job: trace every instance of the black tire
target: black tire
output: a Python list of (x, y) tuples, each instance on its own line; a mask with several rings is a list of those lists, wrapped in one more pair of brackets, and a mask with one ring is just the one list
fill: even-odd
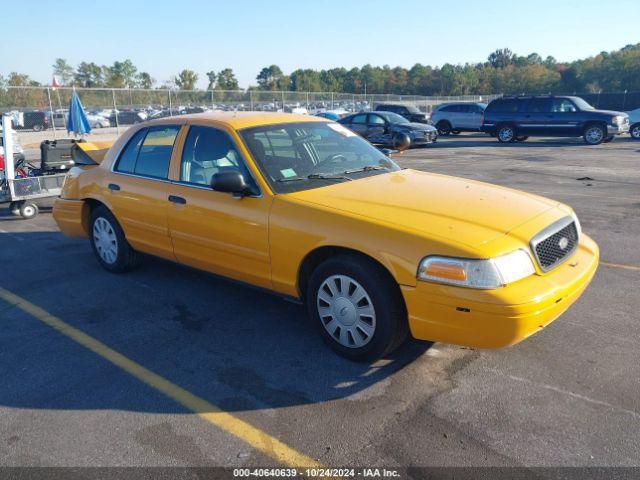
[[(368, 362), (381, 358), (396, 348), (406, 339), (408, 332), (407, 314), (403, 299), (398, 286), (390, 275), (384, 268), (367, 258), (354, 255), (339, 255), (324, 262), (314, 270), (309, 281), (305, 298), (309, 316), (313, 321), (324, 341), (338, 354), (353, 361)], [(334, 281), (331, 277), (338, 275), (349, 278), (346, 291), (352, 291), (357, 296), (357, 283), (368, 296), (360, 301), (366, 302), (364, 308), (371, 305), (374, 312), (372, 333), (365, 344), (361, 346), (345, 346), (338, 340), (344, 327), (346, 344), (353, 343), (354, 338), (337, 318), (331, 315), (348, 315), (348, 312), (337, 313), (321, 318), (319, 311), (324, 302), (332, 313), (337, 306), (321, 300), (319, 296), (329, 293), (324, 287), (326, 282)], [(358, 320), (366, 316), (357, 313), (358, 309), (353, 303), (345, 303)], [(332, 335), (328, 330), (332, 321), (338, 324)], [(337, 293), (333, 298), (338, 301), (346, 300)], [(362, 332), (361, 338), (367, 334)]]
[(9, 209), (10, 213), (14, 216), (19, 216), (20, 214), (20, 210), (21, 202), (17, 201), (12, 201), (11, 203), (10, 201)]
[(515, 126), (511, 124), (503, 124), (498, 126), (498, 128), (496, 132), (496, 136), (499, 142), (504, 143), (511, 143), (515, 141), (517, 137)]
[(34, 124), (33, 127), (33, 129), (35, 132), (39, 132), (43, 130), (43, 125), (39, 124)]
[(516, 139), (517, 142), (524, 142), (530, 137), (526, 136), (517, 136)]
[(450, 135), (452, 131), (452, 128), (451, 123), (445, 120), (440, 120), (436, 125), (437, 131), (438, 129), (438, 134), (442, 136), (446, 136)]
[(19, 206), (19, 212), (20, 216), (24, 219), (30, 219), (35, 217), (39, 214), (39, 209), (37, 205), (33, 203), (26, 202)]
[(598, 145), (602, 143), (605, 139), (607, 137), (606, 126), (600, 124), (594, 123), (586, 126), (583, 132), (583, 138), (585, 143), (589, 145)]
[(632, 125), (631, 126), (629, 132), (631, 137), (636, 140), (640, 140), (640, 123), (636, 123)]
[[(95, 255), (102, 267), (113, 273), (122, 273), (131, 270), (140, 264), (140, 256), (129, 244), (126, 239), (123, 231), (115, 217), (105, 206), (99, 206), (91, 213), (89, 229), (89, 236), (91, 245)], [(105, 249), (106, 242), (100, 242), (96, 233), (96, 222), (100, 222), (102, 227), (106, 223), (113, 233), (114, 239), (112, 245), (115, 245), (115, 253), (112, 261), (110, 256), (100, 253)]]

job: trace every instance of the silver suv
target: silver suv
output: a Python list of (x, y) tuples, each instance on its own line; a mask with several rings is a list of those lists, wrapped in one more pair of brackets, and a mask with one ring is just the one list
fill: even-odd
[(477, 103), (461, 102), (459, 103), (448, 103), (439, 105), (431, 114), (431, 121), (436, 127), (440, 135), (458, 134), (462, 131), (481, 131), (483, 120), (483, 115), (487, 104), (483, 103)]

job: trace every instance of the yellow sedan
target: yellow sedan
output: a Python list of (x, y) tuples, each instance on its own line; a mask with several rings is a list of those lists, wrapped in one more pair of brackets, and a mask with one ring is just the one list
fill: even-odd
[(407, 337), (489, 349), (515, 344), (546, 326), (568, 309), (590, 283), (598, 264), (598, 246), (581, 231), (580, 223), (570, 207), (539, 196), (469, 180), (399, 168), (392, 159), (338, 123), (303, 115), (230, 112), (177, 117), (144, 123), (128, 129), (103, 155), (92, 152), (96, 164), (73, 167), (52, 213), (66, 235), (88, 237), (99, 262), (109, 272), (126, 272), (137, 265), (140, 251), (250, 284), (303, 302), (322, 337), (335, 351), (353, 360), (368, 361), (386, 355)]

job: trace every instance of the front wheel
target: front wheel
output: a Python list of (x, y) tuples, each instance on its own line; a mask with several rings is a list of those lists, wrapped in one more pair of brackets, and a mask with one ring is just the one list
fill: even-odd
[(384, 268), (367, 259), (358, 256), (342, 255), (333, 258), (320, 265), (313, 273), (308, 284), (306, 299), (308, 312), (326, 343), (339, 354), (353, 361), (372, 361), (385, 355), (400, 345), (407, 335), (408, 331), (406, 310), (397, 284)]
[(39, 209), (37, 205), (33, 203), (23, 203), (19, 208), (19, 212), (20, 216), (24, 219), (30, 219), (35, 217), (39, 214)]
[(605, 128), (601, 125), (590, 125), (585, 128), (584, 133), (584, 141), (589, 145), (597, 145), (603, 142), (606, 137), (606, 133)]
[(121, 273), (129, 270), (135, 267), (139, 262), (139, 257), (136, 251), (129, 245), (119, 224), (111, 212), (105, 206), (100, 206), (93, 211), (91, 215), (90, 230), (90, 240), (92, 248), (96, 256), (102, 267), (111, 272), (116, 273)]
[(499, 128), (497, 132), (497, 136), (498, 140), (502, 143), (509, 143), (514, 142), (516, 138), (516, 134), (515, 129), (512, 125), (504, 125)]
[(630, 129), (630, 134), (632, 138), (636, 140), (640, 140), (640, 123), (635, 123), (637, 124), (632, 125)]

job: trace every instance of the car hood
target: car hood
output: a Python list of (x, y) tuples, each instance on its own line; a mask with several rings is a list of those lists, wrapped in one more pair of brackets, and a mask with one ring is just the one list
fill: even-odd
[(404, 124), (394, 124), (393, 127), (398, 130), (408, 129), (413, 130), (432, 131), (437, 130), (432, 126), (425, 123), (411, 122)]
[(548, 199), (498, 186), (465, 179), (418, 171), (408, 169), (369, 177), (285, 195), (290, 198), (334, 210), (369, 218), (375, 221), (432, 238), (438, 237), (476, 248), (506, 234), (517, 227), (559, 205), (559, 203)]
[(628, 114), (624, 112), (617, 111), (603, 110), (596, 109), (596, 110), (591, 111), (601, 114), (615, 116), (628, 116)]

